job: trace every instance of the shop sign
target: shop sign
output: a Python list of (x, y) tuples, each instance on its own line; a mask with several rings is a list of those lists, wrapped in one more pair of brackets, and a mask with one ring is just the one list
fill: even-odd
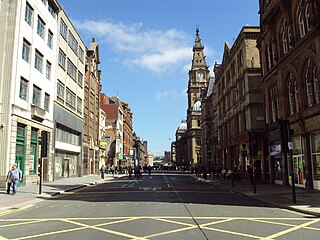
[(281, 156), (281, 145), (271, 145), (270, 148), (270, 156)]

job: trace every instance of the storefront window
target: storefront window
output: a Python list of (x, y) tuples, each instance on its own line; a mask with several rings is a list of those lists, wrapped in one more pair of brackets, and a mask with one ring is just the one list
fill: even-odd
[(314, 180), (320, 180), (320, 131), (318, 131), (316, 132), (311, 134), (311, 138), (312, 154), (313, 166), (313, 170)]

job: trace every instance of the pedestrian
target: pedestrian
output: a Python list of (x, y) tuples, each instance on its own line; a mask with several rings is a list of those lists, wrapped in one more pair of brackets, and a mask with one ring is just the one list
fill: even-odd
[(128, 168), (129, 177), (131, 180), (132, 174), (132, 167), (130, 165)]
[(101, 177), (103, 179), (104, 179), (104, 175), (106, 170), (103, 164), (100, 169)]
[(13, 164), (11, 170), (10, 170), (8, 175), (7, 180), (8, 181), (11, 183), (11, 187), (13, 191), (11, 195), (15, 195), (17, 191), (19, 181), (23, 180), (22, 179), (22, 173), (20, 169), (18, 168), (17, 168), (16, 164)]
[(150, 165), (148, 165), (148, 175), (151, 175), (151, 171), (152, 169)]

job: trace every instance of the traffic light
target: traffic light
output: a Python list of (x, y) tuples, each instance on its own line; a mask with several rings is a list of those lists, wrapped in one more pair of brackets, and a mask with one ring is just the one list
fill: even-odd
[(41, 134), (41, 157), (47, 157), (48, 145), (48, 133), (46, 131), (42, 131)]
[(38, 176), (41, 176), (42, 172), (42, 158), (39, 158), (38, 161), (38, 170), (37, 168), (38, 172)]

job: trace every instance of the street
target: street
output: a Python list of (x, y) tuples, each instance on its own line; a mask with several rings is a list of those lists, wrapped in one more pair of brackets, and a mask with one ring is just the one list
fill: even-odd
[(214, 239), (319, 239), (320, 229), (320, 219), (310, 216), (277, 208), (263, 202), (225, 190), (219, 183), (211, 183), (199, 182), (195, 177), (188, 174), (153, 173), (149, 175), (144, 175), (139, 179), (119, 178), (106, 182), (63, 194), (10, 213), (0, 217), (0, 239), (41, 239), (45, 240), (54, 239), (105, 239), (120, 240), (124, 239), (141, 240), (154, 239), (158, 240), (173, 239), (193, 240)]

